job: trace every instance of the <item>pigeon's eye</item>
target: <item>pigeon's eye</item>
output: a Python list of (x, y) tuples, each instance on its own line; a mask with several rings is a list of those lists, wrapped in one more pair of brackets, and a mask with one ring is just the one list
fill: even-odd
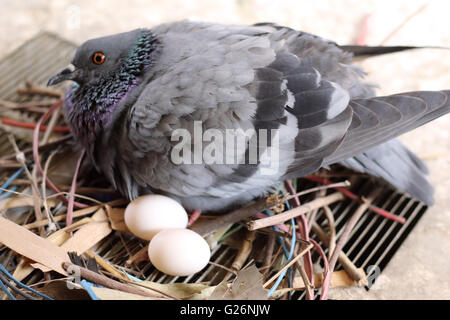
[(104, 63), (105, 59), (106, 59), (105, 55), (101, 52), (95, 52), (92, 57), (92, 61), (96, 64), (99, 65), (103, 63)]

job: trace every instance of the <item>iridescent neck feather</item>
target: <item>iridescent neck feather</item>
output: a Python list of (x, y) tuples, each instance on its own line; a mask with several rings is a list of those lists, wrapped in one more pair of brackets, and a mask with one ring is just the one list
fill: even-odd
[(154, 54), (158, 45), (158, 41), (155, 36), (150, 30), (144, 29), (135, 44), (130, 50), (126, 58), (122, 60), (116, 71), (106, 77), (101, 78), (93, 84), (79, 85), (75, 82), (72, 86), (66, 93), (65, 100), (65, 111), (66, 119), (69, 124), (76, 139), (86, 148), (90, 149), (96, 138), (103, 129), (109, 126), (112, 118), (112, 114), (115, 109), (121, 102), (125, 100), (129, 92), (138, 85), (142, 77), (143, 72), (150, 68), (154, 62)]

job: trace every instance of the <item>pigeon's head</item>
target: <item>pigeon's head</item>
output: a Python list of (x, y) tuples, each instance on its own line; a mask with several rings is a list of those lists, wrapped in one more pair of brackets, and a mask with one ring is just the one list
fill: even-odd
[(66, 80), (71, 80), (77, 82), (80, 86), (97, 84), (99, 80), (109, 78), (113, 75), (124, 71), (137, 72), (142, 71), (146, 64), (150, 63), (149, 55), (152, 48), (152, 35), (150, 31), (146, 29), (137, 29), (132, 31), (89, 40), (82, 44), (77, 50), (71, 64), (49, 79), (47, 86), (51, 86)]

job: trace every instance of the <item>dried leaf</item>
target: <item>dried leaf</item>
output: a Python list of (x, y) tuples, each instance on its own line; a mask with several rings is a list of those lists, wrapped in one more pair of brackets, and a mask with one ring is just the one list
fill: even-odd
[[(20, 261), (20, 263), (19, 263), (14, 271), (13, 275), (18, 281), (22, 281), (25, 278), (35, 270), (35, 268), (30, 264), (34, 263), (28, 259), (23, 257)], [(61, 246), (69, 237), (70, 236), (64, 229), (60, 229), (52, 234), (48, 237), (45, 239), (49, 240), (56, 245)]]
[[(91, 218), (85, 218), (78, 221), (72, 225), (68, 227), (58, 230), (47, 237), (46, 239), (58, 246), (60, 246), (66, 241), (70, 238), (70, 232), (91, 221)], [(33, 262), (28, 259), (23, 258), (18, 265), (15, 270), (13, 276), (19, 281), (21, 281), (37, 268), (44, 270), (50, 270), (43, 266)]]
[[(363, 286), (367, 284), (366, 274), (362, 268), (358, 268), (358, 271), (361, 275), (362, 279), (359, 283), (350, 277), (345, 270), (335, 271), (331, 277), (330, 288), (337, 288), (357, 286)], [(302, 277), (295, 277), (293, 280), (293, 286), (294, 290), (300, 290), (305, 288), (305, 287)], [(323, 280), (323, 274), (315, 274), (315, 280), (314, 282), (316, 287), (321, 287)]]
[(107, 288), (91, 287), (92, 290), (100, 300), (160, 300), (158, 299), (152, 298), (125, 292), (117, 290)]
[(70, 261), (66, 251), (48, 240), (40, 237), (32, 232), (4, 218), (0, 218), (0, 242), (14, 251), (32, 260), (40, 263), (45, 266), (66, 276), (68, 275), (62, 267), (62, 263)]
[[(84, 218), (90, 220), (90, 222), (82, 226), (73, 236), (68, 238), (69, 239), (60, 246), (63, 248), (68, 252), (75, 252), (80, 255), (92, 247), (105, 237), (112, 232), (110, 225), (104, 210), (100, 209), (90, 218)], [(46, 269), (33, 263), (32, 267), (38, 267), (45, 272)]]
[(170, 296), (185, 300), (202, 300), (208, 298), (214, 290), (216, 286), (210, 286), (198, 283), (176, 283), (162, 284), (149, 281), (143, 281), (138, 283), (143, 286), (131, 284), (138, 288), (142, 290), (146, 290), (153, 293), (156, 292), (147, 288), (152, 288), (159, 291), (164, 293)]
[(230, 287), (224, 280), (219, 284), (209, 298), (209, 300), (268, 300), (268, 290), (263, 288), (263, 276), (256, 267), (255, 265), (251, 265), (251, 266), (238, 272), (237, 276), (233, 281)]
[(73, 288), (69, 289), (67, 284), (65, 280), (63, 281), (53, 281), (47, 284), (45, 284), (43, 288), (39, 290), (41, 292), (57, 300), (92, 300), (86, 290), (82, 289)]
[[(30, 206), (34, 206), (34, 200), (32, 196), (18, 195), (17, 196), (11, 197), (1, 200), (0, 201), (0, 211), (3, 210), (20, 207)], [(57, 205), (57, 201), (54, 199), (48, 199), (47, 202), (48, 206), (51, 208), (55, 207)]]
[(103, 209), (99, 209), (91, 218), (93, 218), (91, 222), (83, 226), (70, 238), (61, 246), (68, 251), (74, 251), (80, 255), (92, 247), (112, 232), (110, 225), (105, 212)]
[(124, 215), (125, 209), (123, 208), (112, 208), (111, 206), (107, 205), (106, 206), (107, 215), (108, 217), (111, 225), (111, 229), (119, 231), (130, 232), (125, 223), (124, 219)]

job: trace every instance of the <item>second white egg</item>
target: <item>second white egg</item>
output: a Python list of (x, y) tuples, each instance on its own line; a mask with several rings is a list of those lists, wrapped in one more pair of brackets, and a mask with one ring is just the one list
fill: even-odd
[(160, 230), (175, 228), (186, 228), (188, 221), (188, 217), (186, 212), (182, 206), (176, 201), (166, 196), (153, 194), (141, 196), (130, 202), (125, 210), (124, 217), (125, 223), (131, 232), (138, 237), (147, 240), (151, 240)]
[(160, 232), (153, 238), (149, 245), (148, 252), (151, 263), (159, 270), (169, 275), (176, 276), (187, 276), (198, 272), (204, 268), (208, 263), (210, 259), (210, 248), (208, 244), (200, 235), (193, 231), (188, 229), (168, 229)]

